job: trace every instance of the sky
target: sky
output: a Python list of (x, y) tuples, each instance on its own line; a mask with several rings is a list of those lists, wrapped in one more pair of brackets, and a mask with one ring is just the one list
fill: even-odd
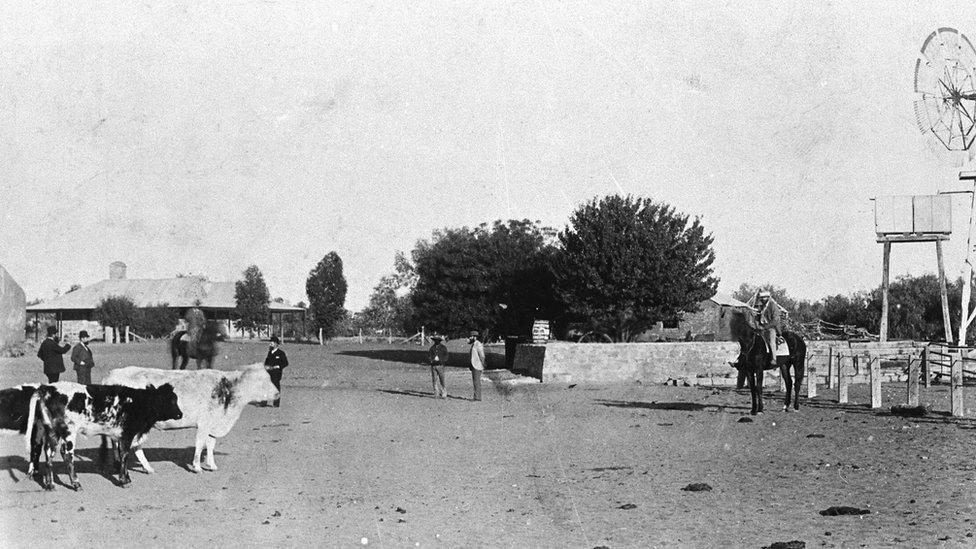
[[(808, 300), (880, 285), (882, 246), (875, 241), (872, 197), (970, 188), (914, 123), (913, 67), (924, 39), (938, 27), (953, 27), (976, 40), (976, 4), (969, 2), (426, 2), (305, 1), (120, 3), (3, 1), (0, 23), (0, 261), (31, 298), (47, 299), (75, 283), (85, 285), (107, 278), (109, 262), (125, 261), (129, 278), (164, 278), (187, 272), (232, 282), (252, 263), (261, 268), (272, 296), (304, 301), (307, 273), (331, 250), (343, 259), (349, 310), (361, 310), (380, 277), (392, 271), (394, 255), (445, 227), (472, 226), (497, 219), (532, 219), (561, 230), (579, 205), (609, 193), (630, 193), (673, 205), (701, 221), (713, 235), (720, 289), (730, 293), (742, 283), (772, 283)], [(892, 276), (936, 271), (934, 244), (898, 244), (892, 250)], [(970, 199), (958, 194), (953, 200), (953, 235), (946, 248), (947, 276), (962, 274)]]

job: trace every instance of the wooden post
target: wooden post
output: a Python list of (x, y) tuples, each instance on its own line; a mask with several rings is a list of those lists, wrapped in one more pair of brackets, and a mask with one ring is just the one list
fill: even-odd
[(952, 344), (951, 324), (948, 301), (944, 267), (942, 243), (941, 240), (936, 240), (938, 270), (940, 294), (945, 338), (947, 344)]
[(105, 326), (105, 341), (108, 345), (114, 343), (114, 327), (109, 326)]
[(320, 326), (318, 334), (319, 342), (320, 345), (324, 345), (323, 334), (323, 330)]
[(907, 406), (919, 406), (919, 375), (920, 363), (910, 358), (908, 371), (907, 390)]
[(420, 345), (423, 347), (426, 343), (425, 326), (422, 326), (421, 331)]
[(963, 394), (963, 362), (962, 358), (964, 352), (961, 348), (958, 352), (958, 357), (953, 353), (950, 371), (951, 383), (951, 413), (953, 417), (964, 417)]
[(886, 342), (888, 337), (889, 309), (889, 274), (891, 245), (891, 241), (885, 241), (883, 246), (883, 268), (882, 291), (882, 304), (879, 342)]
[(835, 382), (834, 378), (836, 374), (835, 370), (836, 366), (833, 360), (834, 358), (833, 347), (829, 345), (828, 349), (827, 372), (826, 381), (827, 389), (833, 389), (835, 386)]
[(927, 389), (931, 386), (931, 371), (930, 360), (928, 355), (929, 351), (928, 347), (923, 348), (922, 363), (922, 368), (924, 379), (924, 384)]
[(363, 343), (362, 327), (359, 330), (359, 344), (362, 345)]
[(837, 372), (837, 381), (838, 403), (843, 404), (848, 403), (848, 391), (850, 380), (849, 376), (847, 374), (847, 369), (842, 355), (838, 355)]
[(817, 396), (817, 390), (816, 371), (811, 368), (809, 368), (806, 373), (807, 377), (807, 398), (813, 398)]
[(129, 331), (130, 327), (128, 325), (124, 327), (124, 342), (128, 344), (129, 343), (131, 343), (131, 336)]
[(868, 358), (869, 362), (871, 392), (871, 408), (876, 409), (881, 408), (882, 404), (881, 381), (881, 376), (880, 357)]

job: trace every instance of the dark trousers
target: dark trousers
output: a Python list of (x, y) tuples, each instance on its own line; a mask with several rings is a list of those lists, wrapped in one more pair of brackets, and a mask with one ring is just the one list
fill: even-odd
[(45, 372), (45, 376), (46, 375), (48, 379), (48, 383), (55, 383), (59, 381), (60, 372)]
[(279, 393), (279, 397), (273, 401), (273, 407), (280, 407), (280, 396), (281, 386), (280, 384), (282, 376), (282, 368), (271, 368), (267, 370), (274, 386), (278, 389)]
[(87, 385), (92, 383), (91, 378), (91, 367), (83, 366), (76, 369), (78, 383), (81, 384)]
[(482, 375), (482, 371), (477, 369), (471, 368), (473, 384), (474, 392), (474, 400), (478, 401), (482, 400), (481, 379)]

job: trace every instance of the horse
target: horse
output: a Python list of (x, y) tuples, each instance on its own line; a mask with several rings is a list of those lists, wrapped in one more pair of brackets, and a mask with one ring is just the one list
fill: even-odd
[(170, 347), (172, 359), (172, 369), (177, 369), (177, 360), (180, 359), (179, 370), (185, 370), (190, 358), (195, 358), (198, 371), (200, 368), (212, 369), (214, 358), (218, 353), (216, 342), (218, 338), (218, 331), (215, 323), (207, 321), (204, 327), (200, 332), (198, 340), (193, 344), (186, 330), (176, 331), (171, 338)]
[[(748, 381), (752, 402), (750, 414), (755, 415), (763, 412), (763, 401), (762, 394), (764, 370), (770, 370), (778, 366), (786, 387), (784, 411), (789, 411), (791, 402), (795, 411), (799, 409), (799, 397), (800, 389), (805, 372), (806, 343), (799, 334), (786, 330), (781, 333), (789, 348), (789, 356), (776, 356), (776, 365), (770, 364), (770, 355), (773, 351), (768, 349), (764, 340), (760, 334), (754, 317), (749, 311), (733, 310), (730, 325), (732, 335), (740, 343), (740, 354), (735, 363), (729, 363), (739, 371), (739, 388), (743, 377)], [(791, 377), (791, 366), (795, 375)]]

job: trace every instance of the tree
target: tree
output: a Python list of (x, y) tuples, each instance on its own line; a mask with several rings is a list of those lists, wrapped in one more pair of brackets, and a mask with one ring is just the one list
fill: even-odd
[(324, 337), (331, 338), (336, 332), (339, 322), (347, 316), (344, 306), (347, 290), (347, 284), (343, 272), (343, 263), (337, 252), (331, 251), (310, 272), (306, 282), (306, 292), (308, 296), (313, 325), (323, 331)]
[(101, 300), (94, 310), (94, 316), (103, 326), (112, 327), (121, 333), (122, 327), (132, 325), (134, 320), (137, 316), (137, 309), (134, 302), (128, 297), (124, 296), (109, 296)]
[(138, 334), (145, 337), (165, 337), (172, 333), (176, 326), (179, 318), (178, 310), (170, 307), (165, 302), (137, 310), (133, 320), (132, 329)]
[(499, 333), (517, 334), (527, 333), (534, 318), (552, 319), (562, 315), (553, 291), (548, 263), (553, 251), (554, 230), (528, 220), (499, 221), (491, 225), (483, 224), (473, 229), (467, 227), (435, 231), (431, 239), (418, 241), (412, 253), (418, 281), (410, 297), (415, 309), (414, 323), (451, 335), (458, 335), (474, 329), (484, 332), (486, 337)]
[(712, 235), (706, 234), (698, 218), (690, 222), (688, 216), (676, 212), (670, 205), (654, 203), (650, 199), (613, 195), (590, 201), (572, 213), (569, 226), (558, 235), (561, 248), (554, 260), (553, 273), (558, 293), (576, 319), (609, 334), (617, 341), (628, 341), (658, 321), (674, 321), (684, 312), (695, 312), (700, 302), (713, 296), (719, 280), (712, 275), (714, 258)]
[(239, 317), (238, 326), (252, 333), (267, 321), (269, 314), (269, 304), (270, 294), (261, 272), (256, 265), (250, 265), (243, 273), (243, 278), (235, 283), (236, 313)]
[(417, 277), (414, 267), (402, 252), (396, 252), (394, 260), (394, 272), (381, 278), (370, 297), (369, 304), (354, 319), (354, 324), (358, 327), (371, 331), (380, 330), (390, 333), (396, 333), (400, 334), (412, 330), (410, 325), (414, 319), (414, 309), (410, 294), (417, 282)]

